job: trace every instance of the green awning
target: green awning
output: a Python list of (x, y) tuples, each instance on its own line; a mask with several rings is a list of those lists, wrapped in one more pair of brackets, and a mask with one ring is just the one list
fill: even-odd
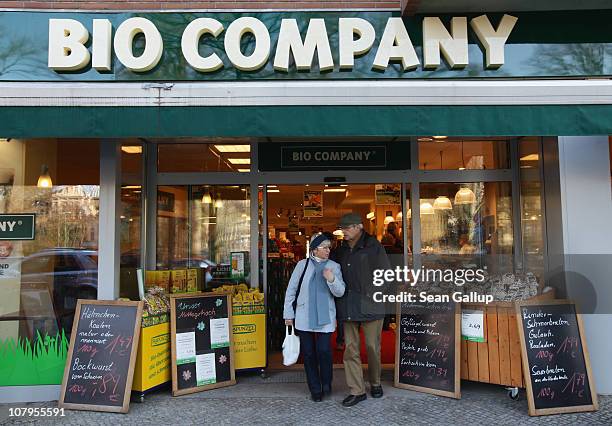
[(240, 136), (259, 137), (387, 136), (406, 136), (440, 134), (456, 136), (558, 136), (612, 135), (612, 105), (539, 105), (517, 106), (272, 106), (197, 107), (0, 107), (0, 137), (24, 138), (43, 137), (67, 137), (110, 138), (133, 137), (195, 137), (215, 136), (236, 137)]

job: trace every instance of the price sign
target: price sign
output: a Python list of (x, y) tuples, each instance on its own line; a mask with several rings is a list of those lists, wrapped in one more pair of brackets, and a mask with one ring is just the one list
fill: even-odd
[(399, 307), (396, 343), (395, 386), (418, 391), (456, 398), (460, 398), (460, 337), (459, 320), (460, 308), (459, 304), (453, 302), (443, 303), (433, 303), (402, 303)]
[(517, 304), (517, 319), (521, 343), (523, 370), (527, 388), (529, 415), (541, 415), (589, 411), (598, 410), (598, 404), (580, 315), (576, 311), (576, 305), (567, 300), (552, 300), (548, 301), (521, 302)]
[(476, 342), (485, 342), (484, 333), (484, 312), (481, 310), (467, 310), (462, 310), (461, 330), (462, 338), (465, 340)]
[(124, 413), (128, 411), (134, 368), (139, 336), (143, 302), (113, 301), (79, 300), (75, 313), (75, 322), (73, 326), (59, 403), (60, 408), (97, 411), (118, 412)]
[(226, 293), (198, 293), (190, 295), (174, 295), (170, 297), (171, 307), (172, 388), (174, 396), (227, 386), (235, 384), (234, 352), (232, 326), (231, 296)]

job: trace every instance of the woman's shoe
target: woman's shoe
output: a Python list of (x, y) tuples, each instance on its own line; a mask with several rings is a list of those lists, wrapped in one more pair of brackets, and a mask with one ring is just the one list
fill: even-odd
[(321, 402), (322, 400), (322, 393), (312, 393), (311, 396), (312, 401), (317, 402)]

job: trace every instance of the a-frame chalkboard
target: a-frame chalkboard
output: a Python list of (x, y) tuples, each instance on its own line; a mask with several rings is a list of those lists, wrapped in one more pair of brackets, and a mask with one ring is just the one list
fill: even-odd
[(397, 314), (395, 365), (394, 387), (402, 388), (459, 399), (461, 395), (460, 388), (460, 332), (461, 310), (459, 303), (450, 301), (443, 303), (427, 303), (413, 302), (398, 303)]
[(187, 295), (174, 295), (170, 297), (171, 308), (172, 388), (173, 396), (177, 396), (231, 385), (235, 384), (234, 353), (232, 325), (232, 311), (231, 296), (226, 293), (200, 293)]
[(143, 302), (90, 300), (78, 300), (75, 312), (74, 321), (58, 407), (70, 409), (127, 413), (129, 408), (129, 400), (131, 392), (135, 361), (140, 333)]
[(584, 336), (581, 316), (577, 312), (576, 305), (568, 300), (550, 300), (548, 301), (524, 301), (516, 303), (517, 320), (521, 344), (523, 372), (526, 385), (529, 411), (530, 416), (591, 411), (598, 410), (598, 401), (592, 374), (588, 352)]

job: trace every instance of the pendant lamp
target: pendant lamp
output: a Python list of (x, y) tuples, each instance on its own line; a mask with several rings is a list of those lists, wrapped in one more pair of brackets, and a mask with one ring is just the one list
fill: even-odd
[[(433, 209), (436, 210), (448, 210), (452, 209), (452, 205), (450, 200), (448, 197), (444, 196), (438, 196), (434, 201), (433, 205)], [(443, 151), (441, 150), (439, 151), (440, 157), (440, 170), (443, 170)]]
[(395, 221), (394, 217), (392, 216), (392, 212), (390, 211), (386, 211), (386, 213), (385, 217), (384, 222), (383, 222), (385, 226), (389, 224), (390, 223)]
[(474, 192), (469, 188), (465, 187), (461, 187), (455, 196), (455, 204), (471, 204), (475, 203), (476, 199)]
[(49, 174), (49, 169), (47, 165), (43, 165), (41, 169), (41, 174), (38, 179), (37, 183), (37, 187), (40, 188), (51, 188), (53, 184), (52, 185), (52, 180)]
[(420, 214), (423, 215), (433, 215), (434, 213), (434, 209), (431, 203), (427, 202), (424, 202), (420, 204)]
[[(464, 187), (460, 187), (459, 191), (455, 194), (455, 204), (471, 204), (475, 203), (476, 199), (474, 192), (470, 188)], [(459, 170), (464, 170), (466, 169), (465, 165), (465, 161), (463, 147), (464, 142), (462, 139), (461, 144), (461, 148), (462, 166)]]
[(434, 201), (433, 205), (433, 209), (436, 210), (448, 210), (452, 209), (452, 205), (450, 200), (448, 197), (444, 196), (438, 196)]
[(210, 194), (211, 193), (205, 192), (202, 198), (202, 204), (212, 204), (212, 198)]

